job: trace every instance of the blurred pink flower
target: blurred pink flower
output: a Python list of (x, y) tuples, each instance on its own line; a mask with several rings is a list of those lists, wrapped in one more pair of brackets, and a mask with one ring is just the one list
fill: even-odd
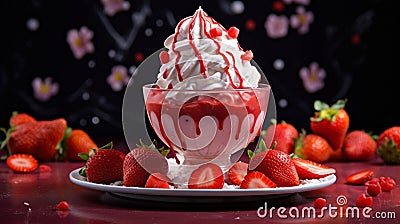
[(117, 65), (112, 68), (112, 73), (108, 76), (107, 81), (108, 83), (114, 91), (121, 91), (123, 87), (127, 85), (130, 79), (130, 78), (128, 75), (128, 73), (127, 68), (121, 65)]
[(296, 13), (298, 14), (291, 16), (290, 21), (292, 28), (298, 29), (298, 33), (301, 34), (306, 34), (309, 30), (309, 25), (313, 22), (314, 18), (314, 16), (312, 12), (310, 11), (306, 12), (304, 7), (300, 6), (296, 8)]
[(76, 59), (81, 59), (87, 53), (93, 53), (94, 51), (94, 46), (91, 40), (93, 37), (93, 32), (86, 27), (84, 25), (79, 31), (75, 29), (69, 30), (67, 34), (67, 40)]
[(310, 1), (311, 0), (284, 0), (282, 1), (288, 5), (292, 3), (296, 3), (300, 5), (309, 5)]
[(50, 98), (58, 93), (59, 87), (58, 83), (52, 83), (52, 79), (53, 78), (47, 77), (43, 82), (41, 78), (37, 77), (32, 81), (32, 85), (35, 98), (43, 102), (48, 101)]
[(267, 18), (264, 25), (265, 28), (269, 37), (274, 39), (281, 38), (287, 35), (288, 31), (288, 26), (289, 22), (287, 17), (283, 15), (279, 16), (278, 16), (274, 14), (270, 14)]
[(122, 0), (101, 0), (101, 4), (102, 3), (104, 7), (104, 11), (106, 15), (111, 16), (112, 16), (121, 11), (125, 11), (129, 9), (130, 7), (130, 3), (126, 1)]
[(309, 67), (309, 68), (305, 67), (301, 68), (299, 72), (299, 76), (303, 81), (303, 85), (306, 91), (310, 93), (313, 93), (323, 88), (324, 86), (324, 81), (323, 81), (326, 75), (326, 73), (324, 69), (319, 67), (318, 63), (314, 62), (312, 62)]

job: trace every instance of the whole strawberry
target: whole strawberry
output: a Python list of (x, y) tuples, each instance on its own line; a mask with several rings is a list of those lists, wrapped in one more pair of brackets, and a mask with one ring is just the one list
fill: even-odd
[(168, 163), (165, 157), (168, 151), (162, 149), (161, 154), (158, 149), (152, 143), (149, 147), (141, 143), (141, 145), (134, 149), (129, 152), (125, 158), (123, 165), (123, 182), (124, 186), (144, 187), (149, 176), (153, 173), (160, 173), (167, 176), (168, 170)]
[(346, 100), (338, 100), (336, 103), (330, 106), (320, 101), (315, 101), (314, 108), (316, 111), (314, 116), (310, 118), (310, 125), (311, 129), (314, 133), (319, 135), (327, 139), (333, 150), (341, 150), (347, 131), (349, 127), (350, 120), (348, 115), (344, 108)]
[(116, 149), (107, 149), (105, 148), (101, 148), (97, 150), (93, 150), (89, 155), (83, 153), (79, 155), (84, 159), (88, 159), (87, 160), (85, 167), (81, 169), (80, 174), (86, 177), (89, 182), (106, 184), (122, 180), (123, 178), (123, 165), (125, 154), (120, 151)]
[(303, 129), (303, 131), (300, 135), (300, 137), (296, 142), (295, 154), (299, 157), (305, 159), (313, 161), (318, 163), (322, 163), (326, 162), (330, 159), (330, 155), (332, 151), (332, 149), (326, 139), (316, 134), (307, 134)]
[(296, 128), (291, 124), (284, 121), (279, 122), (281, 123), (275, 124), (271, 126), (262, 134), (264, 138), (264, 141), (268, 142), (272, 137), (272, 142), (276, 142), (277, 144), (275, 148), (275, 150), (282, 151), (288, 154), (290, 154), (294, 152), (295, 144), (295, 139), (299, 138), (299, 134)]
[(14, 127), (24, 123), (36, 122), (36, 121), (33, 117), (28, 114), (24, 113), (21, 113), (13, 112), (12, 116), (10, 118), (9, 123), (11, 127)]
[(65, 133), (67, 127), (66, 120), (62, 118), (48, 121), (42, 121), (23, 123), (18, 125), (11, 129), (7, 142), (7, 146), (11, 154), (20, 153), (24, 153), (32, 155), (39, 160), (50, 160), (54, 158), (60, 146)]
[(360, 130), (355, 130), (348, 133), (345, 138), (343, 148), (343, 153), (346, 159), (353, 161), (366, 161), (372, 159), (376, 153), (377, 147), (377, 145), (373, 137), (364, 131)]
[(259, 150), (255, 155), (248, 154), (251, 158), (249, 165), (249, 171), (258, 171), (263, 173), (270, 179), (279, 187), (283, 187), (298, 186), (300, 182), (296, 169), (292, 160), (289, 155), (284, 152), (272, 149), (266, 149), (265, 144), (263, 140), (261, 140)]
[(97, 145), (92, 139), (84, 130), (79, 129), (75, 129), (71, 131), (70, 132), (65, 142), (65, 146), (66, 154), (67, 159), (71, 161), (83, 161), (81, 160), (83, 159), (78, 156), (79, 153), (84, 153), (88, 154), (91, 149), (98, 149)]
[(400, 164), (400, 127), (396, 126), (393, 126), (383, 131), (379, 136), (377, 140), (377, 147), (378, 147), (377, 151), (380, 156), (384, 161), (387, 164)]

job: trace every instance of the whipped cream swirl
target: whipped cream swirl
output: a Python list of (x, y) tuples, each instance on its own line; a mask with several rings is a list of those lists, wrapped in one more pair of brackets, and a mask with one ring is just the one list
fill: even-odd
[(162, 89), (208, 90), (218, 89), (256, 88), (262, 77), (256, 68), (249, 63), (253, 56), (252, 51), (243, 51), (238, 42), (237, 38), (239, 31), (236, 27), (232, 27), (227, 30), (220, 24), (210, 17), (200, 8), (193, 15), (180, 21), (175, 29), (175, 33), (170, 36), (166, 39), (164, 45), (169, 50), (160, 52), (160, 60), (162, 64), (158, 75), (157, 86)]

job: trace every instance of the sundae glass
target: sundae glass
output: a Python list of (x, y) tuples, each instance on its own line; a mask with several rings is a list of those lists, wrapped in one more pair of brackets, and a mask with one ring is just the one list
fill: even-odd
[(232, 161), (232, 155), (247, 147), (260, 133), (267, 111), (270, 93), (270, 85), (261, 83), (261, 74), (251, 62), (253, 56), (252, 52), (243, 50), (236, 39), (240, 31), (235, 27), (225, 28), (199, 8), (194, 15), (181, 20), (176, 27), (174, 34), (167, 38), (164, 44), (167, 50), (161, 51), (159, 55), (161, 66), (155, 83), (143, 85), (143, 92), (147, 115), (152, 127), (157, 135), (172, 151), (179, 166), (195, 168), (204, 163), (213, 163), (219, 165), (225, 172), (236, 161)]

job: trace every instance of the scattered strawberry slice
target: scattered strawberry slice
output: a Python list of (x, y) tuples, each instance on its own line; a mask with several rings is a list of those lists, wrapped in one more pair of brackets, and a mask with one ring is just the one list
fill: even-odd
[(57, 204), (56, 209), (59, 211), (65, 211), (69, 210), (69, 205), (67, 201), (63, 200), (64, 201), (61, 201)]
[(336, 173), (335, 169), (309, 160), (298, 158), (294, 158), (293, 161), (298, 174), (300, 179), (311, 179), (320, 178)]
[(247, 175), (248, 165), (247, 163), (241, 161), (237, 161), (228, 171), (228, 176), (231, 183), (235, 185), (240, 185), (244, 179), (245, 176)]
[(361, 207), (371, 207), (372, 205), (373, 200), (371, 196), (366, 196), (365, 194), (361, 194), (356, 200), (356, 206)]
[(364, 170), (357, 172), (346, 177), (346, 182), (349, 184), (357, 185), (361, 185), (365, 184), (365, 183), (373, 178), (373, 171), (369, 170)]
[(154, 173), (150, 175), (146, 182), (145, 187), (146, 188), (164, 188), (169, 189), (170, 187), (169, 183), (172, 181), (165, 175), (160, 173)]
[(326, 199), (320, 197), (318, 198), (314, 201), (314, 207), (317, 209), (321, 209), (325, 206), (326, 202)]
[(265, 175), (263, 173), (256, 171), (251, 171), (253, 172), (249, 172), (245, 177), (240, 186), (241, 189), (245, 189), (264, 188), (276, 188), (277, 186), (274, 182)]
[(393, 190), (396, 185), (396, 182), (390, 177), (379, 177), (379, 180), (378, 181), (381, 186), (382, 190), (382, 191), (387, 192), (391, 191), (392, 190)]
[(38, 162), (32, 155), (26, 154), (13, 154), (7, 158), (7, 166), (12, 170), (17, 173), (30, 173), (34, 171), (38, 166)]
[(371, 183), (369, 185), (368, 183), (367, 189), (367, 193), (371, 196), (376, 196), (381, 193), (382, 189), (381, 191), (381, 185), (378, 183), (375, 184)]
[(217, 165), (211, 163), (207, 163), (200, 166), (195, 170), (192, 173), (189, 179), (188, 186), (189, 189), (222, 189), (224, 184), (224, 178), (223, 173), (220, 167)]
[(49, 165), (45, 165), (43, 164), (39, 166), (40, 173), (47, 173), (52, 171), (52, 169)]

